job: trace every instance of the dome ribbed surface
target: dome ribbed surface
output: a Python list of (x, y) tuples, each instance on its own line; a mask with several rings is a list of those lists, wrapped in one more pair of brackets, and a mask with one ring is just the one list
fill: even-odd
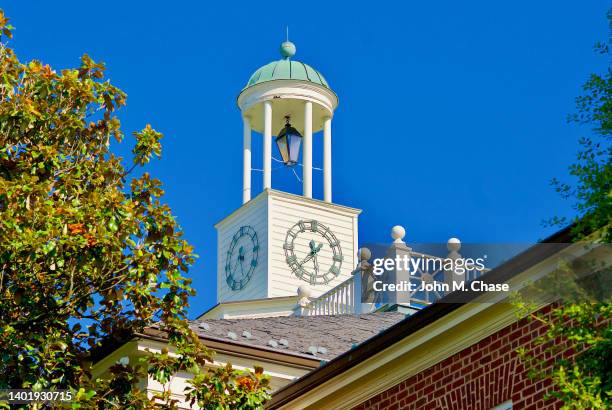
[(284, 59), (272, 62), (258, 69), (250, 78), (245, 88), (264, 82), (278, 80), (285, 80), (289, 79), (294, 80), (308, 81), (325, 87), (330, 88), (326, 80), (317, 70), (306, 64), (298, 61), (288, 59)]

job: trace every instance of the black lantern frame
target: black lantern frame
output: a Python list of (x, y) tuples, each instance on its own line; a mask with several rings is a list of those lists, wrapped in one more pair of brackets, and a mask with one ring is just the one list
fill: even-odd
[(299, 163), (299, 156), (302, 139), (302, 135), (290, 124), (290, 117), (286, 116), (286, 125), (278, 134), (275, 140), (283, 161), (286, 166), (292, 167)]

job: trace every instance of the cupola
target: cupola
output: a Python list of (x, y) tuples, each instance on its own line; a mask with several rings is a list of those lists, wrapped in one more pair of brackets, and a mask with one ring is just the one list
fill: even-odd
[(281, 58), (259, 68), (252, 74), (245, 87), (239, 94), (237, 102), (243, 116), (243, 204), (251, 200), (251, 135), (253, 130), (263, 135), (263, 189), (272, 189), (272, 140), (275, 136), (276, 144), (285, 165), (294, 166), (298, 162), (300, 146), (302, 153), (302, 173), (303, 197), (312, 198), (313, 143), (313, 134), (323, 130), (322, 146), (323, 146), (324, 201), (332, 203), (331, 136), (331, 123), (334, 111), (338, 104), (338, 99), (321, 73), (312, 67), (293, 58), (296, 53), (296, 47), (292, 42), (286, 41), (280, 45)]

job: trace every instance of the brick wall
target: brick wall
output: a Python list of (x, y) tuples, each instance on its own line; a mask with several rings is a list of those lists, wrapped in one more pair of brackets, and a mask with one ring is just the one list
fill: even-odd
[(544, 332), (544, 327), (538, 322), (530, 322), (523, 320), (507, 327), (420, 373), (400, 383), (357, 406), (354, 410), (431, 409), (490, 409), (511, 399), (514, 409), (558, 409), (562, 403), (554, 399), (544, 400), (544, 395), (551, 387), (550, 380), (533, 382), (527, 376), (527, 372), (515, 353), (516, 349), (521, 346), (527, 347), (537, 356), (547, 359), (542, 346), (533, 347), (532, 340)]

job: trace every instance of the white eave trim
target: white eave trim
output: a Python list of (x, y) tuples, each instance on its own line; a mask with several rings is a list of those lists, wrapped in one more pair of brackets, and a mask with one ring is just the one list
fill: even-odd
[(325, 108), (331, 118), (335, 109), (338, 105), (338, 97), (331, 89), (308, 81), (287, 79), (283, 80), (272, 80), (256, 84), (243, 90), (238, 96), (237, 103), (241, 111), (245, 112), (251, 107), (264, 101), (278, 98), (299, 99), (312, 102)]

